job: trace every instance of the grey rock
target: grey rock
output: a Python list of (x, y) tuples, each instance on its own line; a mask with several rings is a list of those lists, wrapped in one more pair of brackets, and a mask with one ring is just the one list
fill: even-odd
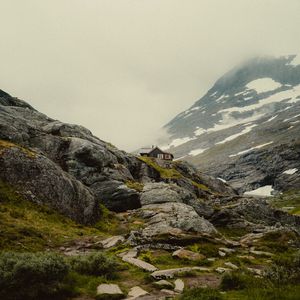
[(111, 237), (106, 239), (102, 241), (99, 242), (102, 244), (103, 249), (108, 249), (118, 245), (125, 241), (125, 238), (122, 236), (113, 236)]
[(263, 251), (251, 250), (249, 251), (250, 253), (251, 254), (259, 256), (265, 256), (270, 257), (274, 256), (274, 254), (269, 252)]
[(124, 293), (123, 293), (118, 285), (114, 284), (100, 284), (97, 288), (97, 295), (102, 296), (110, 296), (115, 298), (113, 299), (121, 299), (124, 297)]
[(183, 268), (178, 268), (155, 271), (150, 275), (155, 279), (170, 279), (174, 278), (175, 275), (182, 273), (193, 271), (198, 271), (209, 272), (210, 270), (209, 268), (201, 267), (181, 267)]
[(131, 257), (124, 255), (122, 258), (122, 260), (135, 266), (148, 272), (153, 272), (157, 270), (157, 268), (149, 263), (143, 261), (139, 259), (132, 257)]
[(168, 184), (161, 182), (159, 183), (149, 183), (144, 186), (142, 194), (140, 199), (142, 206), (153, 204), (159, 204), (169, 202), (185, 202), (195, 198), (195, 195), (180, 187), (174, 184)]
[(154, 285), (161, 289), (173, 289), (174, 287), (174, 285), (170, 282), (166, 280), (160, 280), (156, 282), (154, 282)]
[(136, 287), (132, 287), (129, 291), (128, 294), (128, 298), (127, 298), (128, 300), (131, 299), (135, 299), (139, 297), (145, 296), (145, 295), (149, 294), (148, 292), (144, 290), (140, 287), (138, 286), (134, 286)]
[(46, 157), (37, 153), (32, 150), (21, 147), (15, 144), (10, 144), (6, 142), (0, 142), (1, 155), (0, 156), (0, 179), (12, 186), (22, 194), (29, 200), (41, 204), (48, 205), (78, 222), (87, 224), (95, 222), (99, 217), (100, 210), (98, 208), (98, 203), (90, 191), (80, 182), (75, 179)]
[(143, 206), (140, 210), (140, 216), (147, 220), (146, 227), (142, 230), (142, 234), (145, 239), (151, 239), (156, 236), (173, 234), (171, 235), (179, 235), (185, 232), (197, 233), (213, 235), (217, 235), (217, 231), (211, 223), (198, 215), (192, 207), (182, 203), (169, 202), (169, 203), (156, 204), (148, 205)]
[(190, 251), (182, 248), (178, 250), (177, 250), (172, 253), (172, 256), (176, 258), (189, 260), (194, 261), (199, 261), (205, 259), (205, 256), (199, 253), (194, 253), (196, 252)]
[(175, 285), (174, 291), (180, 293), (182, 293), (184, 289), (184, 285), (185, 287), (183, 280), (179, 279), (176, 279), (174, 283)]
[(239, 267), (234, 264), (230, 262), (225, 262), (224, 264), (225, 266), (235, 270), (239, 269)]
[(120, 212), (141, 207), (140, 203), (139, 194), (138, 192), (134, 190), (129, 188), (122, 182), (117, 181), (113, 180), (109, 180), (101, 182), (97, 182), (97, 184), (93, 184), (91, 187), (96, 195), (102, 198), (103, 202), (108, 209), (118, 212)]
[(222, 274), (223, 273), (232, 271), (232, 269), (220, 267), (219, 267), (215, 269), (216, 272)]

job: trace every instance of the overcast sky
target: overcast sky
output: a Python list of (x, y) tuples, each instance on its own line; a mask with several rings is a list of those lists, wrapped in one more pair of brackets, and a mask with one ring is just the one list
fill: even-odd
[(275, 55), (300, 53), (300, 0), (0, 0), (0, 71), (0, 88), (11, 94), (27, 101), (39, 110), (54, 118), (67, 122), (80, 124), (90, 129), (97, 136), (125, 150), (131, 150), (149, 144), (157, 136), (160, 128), (178, 113), (186, 109), (202, 96), (221, 75), (243, 60), (256, 55)]

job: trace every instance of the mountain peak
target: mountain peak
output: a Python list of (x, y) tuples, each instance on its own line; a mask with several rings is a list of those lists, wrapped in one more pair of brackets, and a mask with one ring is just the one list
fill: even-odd
[[(222, 76), (204, 96), (188, 109), (178, 115), (164, 127), (170, 135), (169, 145), (164, 147), (173, 152), (176, 156), (192, 162), (215, 176), (230, 180), (230, 176), (224, 177), (219, 166), (223, 164), (233, 164), (246, 155), (268, 149), (275, 149), (279, 145), (286, 143), (290, 145), (293, 140), (299, 140), (300, 110), (300, 65), (296, 64), (297, 55), (290, 55), (279, 57), (259, 57), (253, 58), (234, 68)], [(244, 184), (243, 189), (250, 189), (258, 183), (251, 181), (248, 186)], [(275, 175), (269, 184), (275, 185)], [(241, 188), (240, 181), (235, 187)], [(282, 188), (282, 184), (277, 184), (277, 188)], [(289, 169), (294, 166), (286, 165)], [(277, 172), (284, 172), (283, 168)], [(252, 177), (253, 181), (258, 180)]]

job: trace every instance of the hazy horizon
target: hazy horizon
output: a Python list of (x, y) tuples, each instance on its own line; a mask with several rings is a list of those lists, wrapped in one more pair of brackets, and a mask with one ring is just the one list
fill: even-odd
[(27, 101), (37, 109), (53, 118), (66, 122), (83, 125), (92, 131), (98, 137), (128, 151), (151, 144), (160, 133), (159, 129), (179, 113), (190, 106), (204, 94), (220, 76), (243, 61), (257, 55), (283, 55), (300, 53), (300, 19), (298, 15), (300, 8), (300, 1), (296, 0), (283, 1), (279, 0), (223, 0), (192, 0), (188, 1), (168, 0), (88, 0), (57, 0), (47, 1), (29, 0), (25, 1), (11, 0), (3, 0), (0, 5), (2, 16), (0, 20), (1, 45), (0, 54), (2, 71), (0, 77), (0, 88), (12, 95)]

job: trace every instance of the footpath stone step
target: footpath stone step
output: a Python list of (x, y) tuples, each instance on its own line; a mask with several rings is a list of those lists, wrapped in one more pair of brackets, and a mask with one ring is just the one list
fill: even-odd
[(174, 278), (175, 275), (178, 274), (186, 272), (195, 271), (211, 272), (211, 269), (203, 267), (181, 267), (183, 268), (178, 268), (162, 270), (156, 271), (151, 274), (152, 277), (157, 280), (162, 279)]

